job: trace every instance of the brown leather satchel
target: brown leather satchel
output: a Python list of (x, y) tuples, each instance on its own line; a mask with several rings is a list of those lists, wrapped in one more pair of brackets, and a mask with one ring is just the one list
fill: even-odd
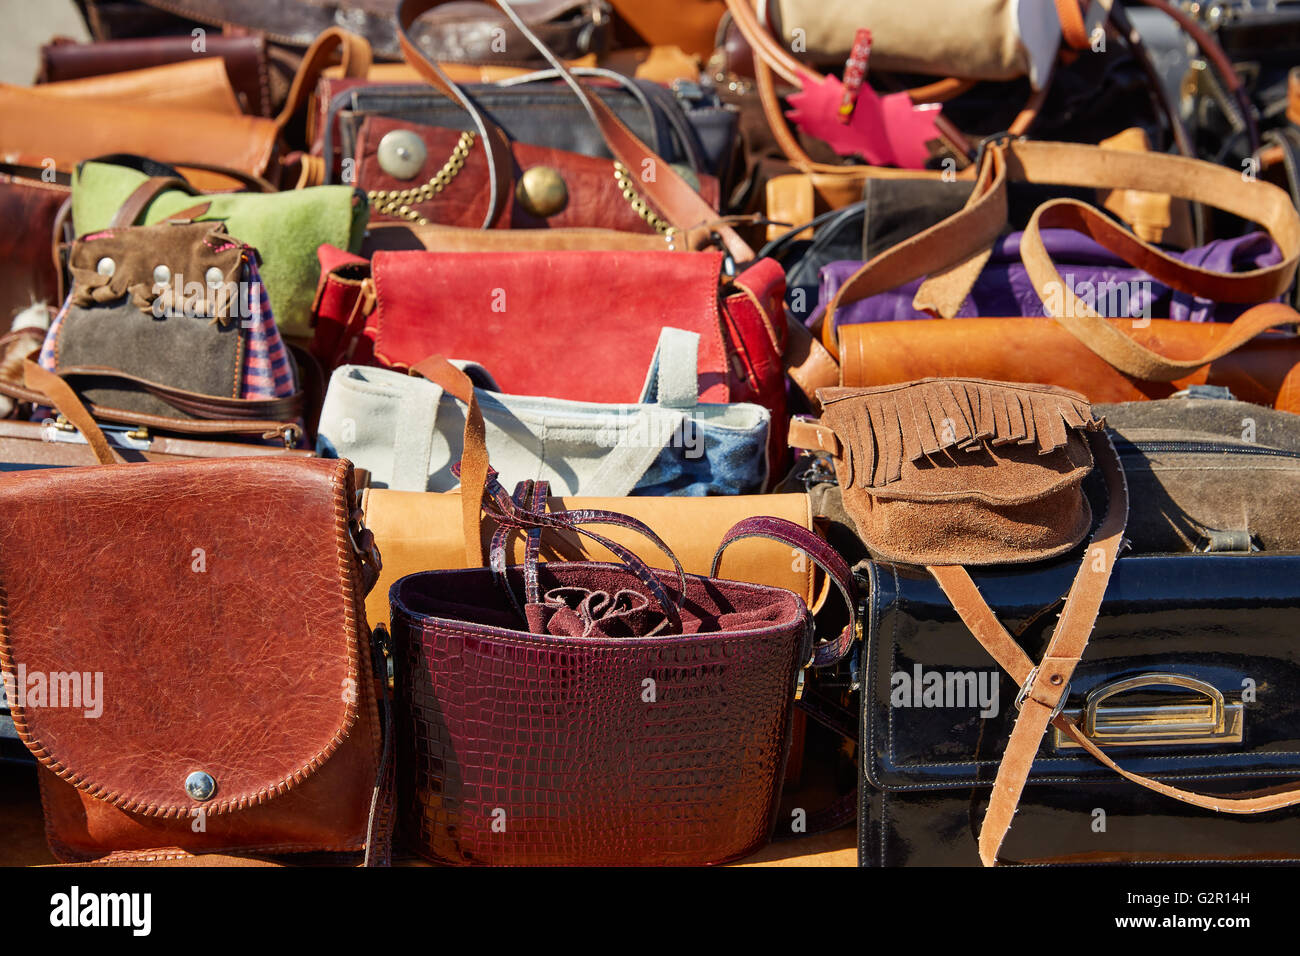
[(17, 733), (37, 759), (48, 840), (61, 861), (177, 858), (200, 853), (259, 855), (326, 853), (374, 864), (386, 861), (390, 768), (380, 707), (386, 704), (386, 682), (377, 680), (363, 602), (377, 575), (379, 558), (355, 508), (351, 464), (317, 459), (231, 459), (132, 466), (117, 463), (100, 436), (90, 442), (104, 467), (62, 468), (6, 476), (0, 487), (6, 521), (0, 540), (0, 664)]

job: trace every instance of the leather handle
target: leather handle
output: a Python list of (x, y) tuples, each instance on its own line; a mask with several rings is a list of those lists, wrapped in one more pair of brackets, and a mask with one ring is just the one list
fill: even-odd
[(843, 558), (820, 537), (807, 529), (788, 520), (770, 516), (754, 516), (740, 520), (725, 534), (714, 555), (709, 577), (716, 578), (723, 554), (732, 543), (749, 538), (764, 538), (786, 544), (797, 549), (823, 571), (839, 590), (848, 608), (848, 624), (836, 638), (815, 646), (811, 662), (814, 667), (825, 667), (837, 663), (849, 653), (858, 635), (857, 590), (851, 570)]
[(840, 307), (984, 255), (1007, 221), (1007, 184), (1011, 181), (1105, 189), (1128, 189), (1161, 193), (1216, 207), (1264, 227), (1283, 254), (1279, 264), (1239, 274), (1219, 273), (1186, 265), (1114, 224), (1099, 212), (1076, 200), (1053, 200), (1037, 210), (1022, 240), (1022, 258), (1041, 295), (1049, 282), (1061, 282), (1036, 233), (1039, 226), (1075, 226), (1136, 267), (1186, 292), (1224, 301), (1261, 302), (1281, 295), (1290, 285), (1300, 261), (1300, 216), (1286, 192), (1264, 181), (1244, 182), (1238, 172), (1203, 161), (1156, 153), (1138, 153), (1077, 144), (1013, 141), (988, 146), (967, 205), (947, 219), (874, 257), (843, 284), (826, 310), (821, 332), (828, 349), (838, 357), (834, 318)]
[(371, 47), (366, 38), (337, 27), (330, 27), (319, 34), (306, 51), (293, 79), (285, 104), (274, 120), (277, 130), (283, 130), (299, 112), (313, 93), (324, 70), (334, 62), (336, 52), (340, 53), (344, 76), (351, 78), (364, 78), (368, 75), (373, 59)]
[(1131, 264), (1138, 266), (1160, 281), (1180, 291), (1226, 302), (1257, 302), (1281, 295), (1289, 285), (1297, 264), (1294, 254), (1288, 258), (1290, 269), (1271, 267), (1243, 273), (1219, 273), (1187, 265), (1138, 239), (1093, 208), (1076, 200), (1063, 199), (1047, 202), (1036, 210), (1020, 242), (1022, 259), (1046, 312), (1091, 350), (1124, 374), (1146, 381), (1172, 381), (1234, 351), (1268, 329), (1300, 322), (1300, 313), (1285, 305), (1271, 301), (1243, 312), (1203, 354), (1191, 359), (1172, 359), (1138, 343), (1117, 324), (1108, 322), (1090, 306), (1078, 298), (1052, 263), (1042, 239), (1041, 228), (1066, 228), (1086, 234)]
[(981, 860), (986, 866), (997, 865), (999, 851), (1011, 824), (1047, 726), (1054, 720), (1069, 690), (1069, 683), (1091, 637), (1121, 547), (1130, 505), (1124, 472), (1111, 441), (1103, 430), (1086, 434), (1105, 479), (1108, 499), (1107, 512), (1088, 546), (1042, 660), (1035, 666), (987, 605), (964, 567), (950, 566), (928, 568), (976, 639), (1022, 688), (1018, 703), (1020, 711), (999, 766), (978, 840)]
[(127, 227), (136, 225), (151, 203), (164, 192), (175, 188), (194, 196), (195, 190), (185, 179), (169, 176), (155, 176), (149, 178), (135, 189), (117, 210), (108, 224), (109, 228)]
[(114, 451), (103, 432), (73, 390), (60, 376), (48, 371), (29, 359), (23, 362), (24, 382), (27, 387), (44, 393), (55, 409), (67, 419), (87, 441), (99, 464), (107, 465), (124, 463), (123, 459)]
[(489, 477), (489, 461), (487, 452), (485, 423), (475, 393), (473, 383), (466, 374), (441, 356), (431, 356), (417, 363), (409, 369), (410, 374), (422, 377), (438, 385), (467, 406), (460, 466), (462, 518), (466, 567), (479, 568), (484, 566), (481, 537), (483, 500)]
[[(681, 230), (716, 221), (717, 213), (672, 167), (637, 138), (602, 100), (591, 96), (563, 62), (536, 36), (507, 0), (491, 0), (492, 5), (503, 12), (516, 28), (542, 55), (556, 73), (574, 92), (596, 125), (612, 155), (638, 178), (637, 187), (658, 209), (670, 224)], [(409, 37), (408, 28), (420, 14), (443, 4), (448, 0), (402, 0), (398, 8), (399, 36), (407, 61), (427, 80), (445, 94), (463, 101), (473, 116), (477, 111), (437, 65), (423, 54)], [(714, 230), (733, 259), (739, 262), (752, 260), (753, 252), (727, 224), (716, 224)], [(639, 175), (646, 162), (653, 164), (654, 176), (648, 180)], [(501, 182), (509, 181), (508, 172), (502, 172)], [(495, 194), (490, 190), (490, 200), (495, 201)], [(503, 159), (509, 161), (508, 151)]]

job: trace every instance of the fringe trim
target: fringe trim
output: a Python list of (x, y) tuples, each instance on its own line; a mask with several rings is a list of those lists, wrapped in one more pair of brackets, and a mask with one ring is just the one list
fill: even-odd
[(903, 461), (913, 462), (954, 448), (968, 451), (1008, 444), (1037, 445), (1039, 454), (1049, 454), (1066, 445), (1074, 431), (1102, 429), (1104, 422), (1093, 418), (1091, 404), (1075, 393), (1048, 387), (1038, 388), (967, 379), (931, 379), (896, 387), (866, 390), (860, 394), (833, 401), (824, 410), (823, 420), (837, 432), (844, 448), (844, 487), (876, 488), (901, 479)]

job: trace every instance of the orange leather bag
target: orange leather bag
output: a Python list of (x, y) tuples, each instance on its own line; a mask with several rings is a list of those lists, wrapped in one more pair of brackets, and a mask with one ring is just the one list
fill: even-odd
[[(1237, 171), (1185, 158), (1054, 143), (1012, 142), (987, 149), (971, 199), (960, 212), (875, 257), (850, 278), (827, 306), (820, 333), (829, 348), (840, 356), (842, 385), (873, 386), (944, 375), (1052, 384), (1079, 391), (1095, 403), (1164, 397), (1191, 383), (1228, 386), (1237, 398), (1300, 413), (1300, 337), (1271, 330), (1300, 323), (1300, 314), (1274, 301), (1290, 288), (1300, 257), (1300, 216), (1285, 192), (1265, 182), (1244, 182)], [(1045, 307), (1041, 317), (950, 319), (966, 297), (1006, 219), (1006, 188), (1012, 180), (1157, 192), (1217, 207), (1265, 228), (1282, 253), (1279, 264), (1239, 273), (1222, 273), (1187, 265), (1134, 235), (1094, 207), (1074, 199), (1057, 199), (1039, 206), (1023, 235), (1020, 255)], [(1047, 227), (1082, 232), (1128, 263), (1170, 287), (1219, 302), (1255, 304), (1232, 323), (1192, 323), (1155, 319), (1106, 319), (1079, 297), (1050, 260), (1040, 234)], [(926, 275), (913, 304), (937, 317), (932, 320), (863, 323), (836, 327), (838, 308)]]

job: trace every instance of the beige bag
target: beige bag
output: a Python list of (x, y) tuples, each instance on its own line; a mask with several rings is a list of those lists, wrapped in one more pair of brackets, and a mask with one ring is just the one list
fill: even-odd
[(1028, 75), (1036, 89), (1047, 76), (1061, 40), (1062, 26), (1053, 0), (910, 0), (904, 6), (893, 0), (778, 0), (779, 32), (796, 57), (820, 64), (843, 64), (851, 49), (856, 29), (865, 28), (872, 30), (871, 67), (878, 70), (987, 80), (1006, 80)]

